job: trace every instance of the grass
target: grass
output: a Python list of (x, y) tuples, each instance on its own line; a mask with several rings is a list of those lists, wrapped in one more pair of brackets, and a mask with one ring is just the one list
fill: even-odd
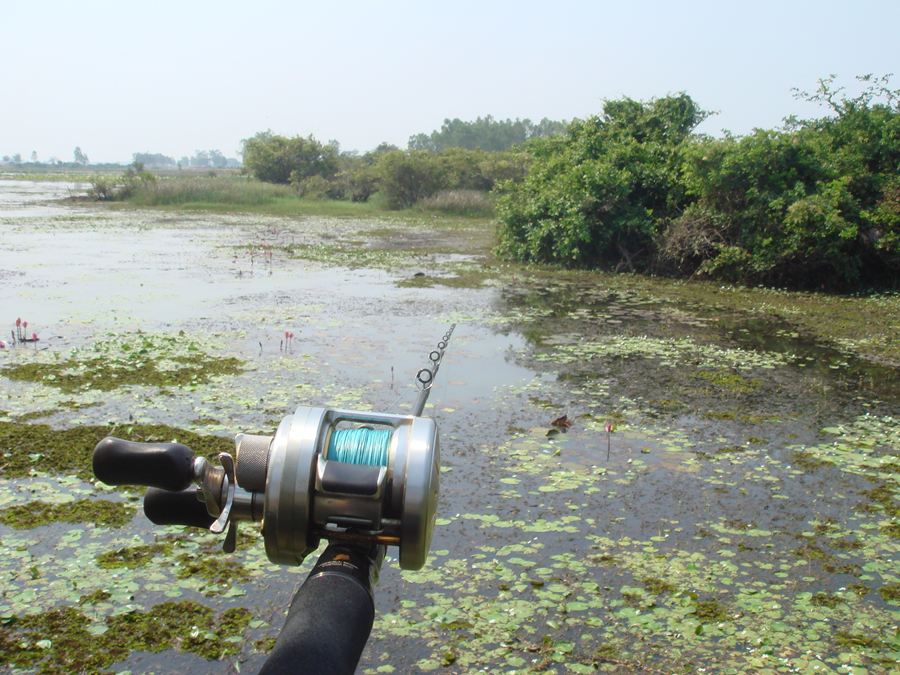
[(494, 204), (489, 194), (483, 191), (458, 189), (456, 190), (444, 190), (420, 201), (417, 207), (426, 211), (434, 211), (453, 215), (469, 217), (492, 217), (494, 212)]
[(235, 206), (259, 206), (296, 197), (295, 191), (288, 186), (265, 183), (238, 176), (192, 176), (183, 178), (159, 178), (155, 181), (145, 183), (139, 186), (128, 200), (132, 204), (139, 206), (176, 206), (181, 207), (192, 204), (227, 204)]
[[(291, 186), (267, 183), (233, 173), (210, 175), (157, 174), (156, 180), (136, 185), (130, 195), (116, 204), (120, 206), (225, 213), (238, 212), (287, 217), (310, 216), (339, 217), (393, 217), (401, 213), (406, 218), (411, 214), (422, 220), (431, 221), (437, 217), (455, 220), (484, 220), (493, 214), (489, 198), (483, 193), (467, 194), (475, 191), (452, 191), (440, 194), (422, 204), (400, 212), (388, 208), (377, 192), (367, 202), (359, 202), (303, 197)], [(85, 181), (90, 175), (82, 175), (77, 180)]]

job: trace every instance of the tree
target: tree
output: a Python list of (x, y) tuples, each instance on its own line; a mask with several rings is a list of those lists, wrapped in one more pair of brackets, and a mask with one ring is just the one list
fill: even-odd
[(530, 119), (496, 120), (489, 115), (469, 122), (458, 119), (445, 119), (440, 130), (427, 134), (420, 133), (409, 138), (408, 148), (412, 150), (425, 150), (437, 152), (451, 148), (477, 149), (489, 151), (501, 151), (524, 143), (530, 139), (550, 136), (564, 132), (567, 123), (550, 120), (545, 118), (535, 125)]
[(209, 150), (208, 154), (209, 160), (210, 165), (215, 168), (224, 168), (227, 166), (228, 162), (225, 156), (218, 150)]
[(502, 221), (499, 246), (500, 253), (527, 261), (552, 262), (568, 266), (590, 266), (621, 263), (630, 270), (651, 264), (654, 252), (654, 239), (667, 220), (681, 213), (686, 203), (680, 172), (681, 145), (707, 114), (686, 93), (643, 102), (627, 98), (605, 102), (602, 115), (571, 123), (566, 135), (535, 139), (528, 147), (532, 163), (524, 182), (503, 184), (497, 210)]
[(379, 156), (376, 167), (380, 182), (381, 191), (384, 195), (390, 208), (404, 208), (415, 204), (418, 200), (431, 195), (443, 187), (443, 168), (433, 160), (431, 154), (424, 151), (413, 151), (405, 152), (397, 150), (388, 152)]
[(134, 164), (141, 164), (150, 167), (155, 167), (162, 168), (175, 166), (176, 162), (173, 158), (160, 153), (140, 152), (132, 154)]
[(333, 145), (321, 143), (311, 136), (305, 137), (296, 136), (291, 138), (274, 134), (269, 130), (242, 141), (244, 168), (260, 180), (281, 184), (295, 183), (314, 175), (330, 178), (338, 171), (338, 150)]
[(30, 157), (30, 161), (33, 163), (37, 163), (38, 161), (38, 155), (36, 151), (37, 150), (33, 150)]
[(89, 160), (87, 155), (83, 152), (79, 146), (76, 146), (73, 154), (75, 163), (82, 165), (87, 165)]

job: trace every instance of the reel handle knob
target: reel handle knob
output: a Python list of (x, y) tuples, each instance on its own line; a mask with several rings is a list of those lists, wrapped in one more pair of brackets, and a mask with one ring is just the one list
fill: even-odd
[(215, 520), (214, 516), (210, 515), (204, 502), (200, 500), (196, 489), (191, 489), (175, 492), (151, 487), (146, 492), (144, 497), (143, 508), (145, 514), (150, 521), (157, 525), (180, 525), (197, 527), (208, 530)]
[(181, 491), (190, 486), (194, 477), (194, 452), (186, 446), (178, 443), (143, 443), (129, 441), (109, 436), (101, 440), (94, 449), (92, 462), (94, 475), (103, 482), (109, 485), (140, 485), (174, 491)]

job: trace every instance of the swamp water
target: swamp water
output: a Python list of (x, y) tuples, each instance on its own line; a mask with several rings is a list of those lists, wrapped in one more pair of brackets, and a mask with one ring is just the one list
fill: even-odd
[[(407, 413), (415, 400), (414, 374), (450, 323), (458, 324), (425, 413), (438, 422), (442, 444), (441, 500), (429, 562), (419, 572), (401, 572), (390, 548), (376, 592), (376, 621), (359, 672), (467, 671), (650, 672), (888, 672), (900, 657), (897, 495), (900, 399), (897, 368), (865, 358), (870, 341), (828, 341), (780, 315), (718, 295), (715, 304), (690, 300), (666, 282), (493, 267), (482, 254), (484, 234), (478, 227), (403, 220), (301, 219), (104, 209), (47, 201), (77, 187), (0, 181), (0, 340), (21, 316), (41, 341), (0, 350), (0, 668), (9, 671), (255, 672), (277, 634), (291, 596), (316, 556), (297, 570), (271, 565), (255, 528), (244, 525), (235, 555), (220, 553), (221, 539), (199, 531), (154, 527), (141, 515), (139, 491), (110, 489), (92, 481), (89, 452), (107, 431), (138, 440), (180, 440), (205, 453), (230, 448), (235, 431), (269, 432), (298, 404)], [(574, 423), (566, 432), (549, 425), (563, 413)], [(295, 332), (292, 349), (280, 348), (285, 330)], [(896, 299), (886, 298), (885, 311), (897, 312)]]

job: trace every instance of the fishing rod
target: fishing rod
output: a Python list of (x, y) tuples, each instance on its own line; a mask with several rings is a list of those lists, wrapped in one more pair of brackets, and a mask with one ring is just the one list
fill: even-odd
[(412, 416), (303, 406), (283, 418), (273, 436), (237, 433), (234, 453), (219, 453), (217, 462), (195, 455), (189, 447), (176, 443), (137, 443), (109, 436), (99, 442), (93, 452), (93, 472), (106, 485), (147, 485), (143, 506), (145, 514), (154, 524), (196, 526), (224, 536), (223, 551), (230, 553), (236, 549), (238, 523), (260, 521), (267, 557), (277, 564), (298, 565), (325, 540), (330, 543), (294, 596), (283, 628), (260, 673), (294, 673), (354, 673), (374, 620), (373, 590), (388, 546), (398, 546), (401, 569), (419, 570), (426, 562), (435, 522), (439, 490), (440, 446), (435, 420), (421, 416), (456, 324), (452, 325), (428, 356), (429, 364), (415, 375), (419, 392)]

